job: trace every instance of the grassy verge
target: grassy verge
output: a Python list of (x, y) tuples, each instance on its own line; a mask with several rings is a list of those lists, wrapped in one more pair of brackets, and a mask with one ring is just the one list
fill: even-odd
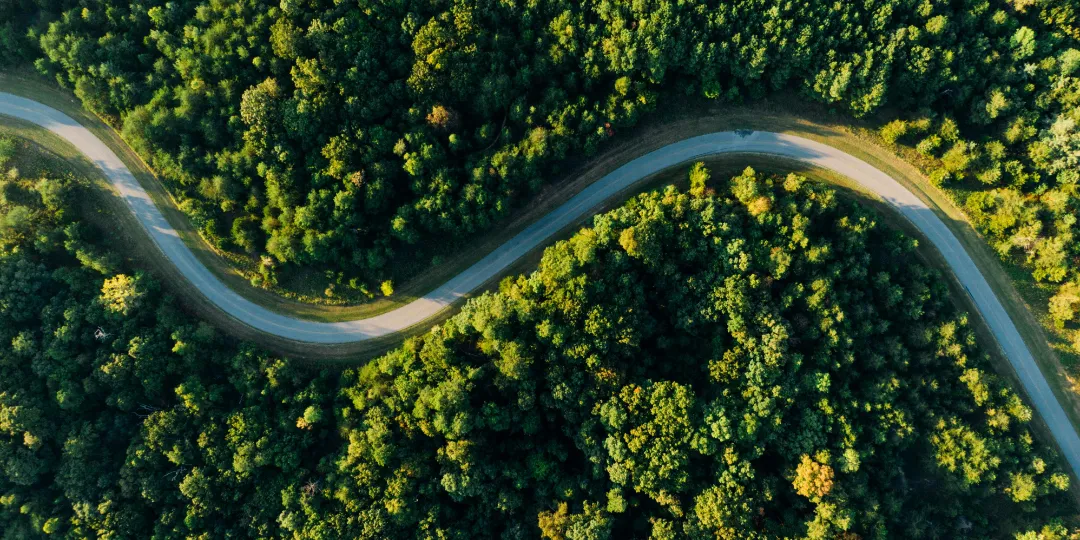
[[(1053, 324), (1048, 314), (1047, 303), (1052, 292), (1044, 285), (1036, 283), (1031, 273), (1012, 260), (1003, 261), (991, 248), (983, 236), (979, 234), (957, 202), (963, 194), (957, 190), (943, 190), (932, 184), (909, 163), (892, 153), (867, 145), (867, 148), (878, 149), (884, 156), (870, 155), (866, 161), (889, 174), (926, 202), (950, 229), (976, 264), (1005, 308), (1035, 359), (1059, 402), (1065, 410), (1075, 428), (1080, 429), (1080, 395), (1068, 370), (1080, 365), (1080, 358), (1068, 348), (1066, 339)], [(855, 136), (872, 141), (877, 136), (867, 131), (855, 131)], [(906, 158), (917, 163), (914, 153), (900, 149)]]
[[(0, 124), (0, 136), (13, 136), (22, 139), (24, 146), (13, 165), (30, 178), (46, 174), (73, 174), (88, 180), (93, 189), (78, 208), (80, 216), (104, 235), (104, 244), (113, 246), (133, 266), (148, 269), (161, 279), (169, 292), (179, 295), (200, 317), (206, 317), (232, 335), (243, 335), (251, 332), (246, 326), (225, 317), (213, 306), (200, 302), (202, 296), (192, 289), (168, 261), (139, 249), (133, 237), (142, 236), (139, 224), (128, 212), (99, 171), (65, 141), (31, 124), (9, 119)], [(849, 179), (828, 171), (807, 168), (802, 164), (760, 156), (723, 156), (706, 160), (717, 182), (739, 173), (747, 165), (764, 172), (783, 173), (795, 171), (814, 180), (829, 183), (840, 187), (839, 193), (875, 210), (882, 223), (920, 239), (920, 248), (917, 252), (922, 262), (936, 268), (946, 276), (952, 275), (945, 261), (916, 228), (893, 211), (875, 195)], [(1009, 380), (1014, 388), (1022, 388), (1010, 364), (997, 347), (987, 345), (995, 342), (993, 336), (955, 277), (949, 280), (953, 300), (959, 310), (971, 314), (972, 326), (997, 372)], [(402, 336), (356, 346), (319, 347), (320, 363), (353, 361), (379, 354), (399, 343)], [(688, 166), (672, 168), (648, 178), (629, 191), (605, 203), (597, 212), (621, 205), (626, 198), (670, 184), (685, 188)], [(249, 335), (249, 339), (295, 356), (310, 357), (312, 346), (279, 340), (267, 343), (261, 336)], [(539, 248), (516, 263), (508, 274), (512, 275), (532, 270), (543, 253)], [(407, 335), (418, 335), (452, 315), (457, 309), (451, 309), (439, 315), (437, 319), (408, 330)], [(1037, 418), (1033, 427), (1042, 440), (1053, 441), (1044, 424)], [(571, 225), (559, 233), (558, 239), (570, 237), (581, 225)], [(1073, 496), (1080, 502), (1080, 484), (1074, 480)], [(494, 279), (484, 289), (489, 290), (495, 287)]]
[[(18, 154), (22, 157), (12, 165), (30, 177), (46, 173), (57, 174), (74, 174), (86, 180), (91, 188), (77, 209), (81, 219), (94, 226), (103, 236), (103, 243), (120, 255), (133, 267), (149, 270), (169, 293), (181, 299), (190, 312), (223, 330), (226, 334), (255, 343), (279, 353), (320, 364), (357, 363), (381, 354), (400, 344), (403, 339), (425, 333), (434, 325), (441, 323), (458, 311), (461, 306), (454, 306), (432, 318), (392, 336), (355, 344), (321, 345), (295, 342), (260, 332), (227, 315), (206, 299), (156, 247), (100, 170), (68, 142), (34, 124), (0, 115), (0, 137), (16, 137), (24, 146)], [(538, 248), (511, 266), (504, 275), (519, 274), (535, 266), (542, 254), (542, 248)], [(495, 277), (477, 290), (475, 294), (496, 289), (501, 277)], [(561, 231), (560, 238), (568, 237), (577, 230), (576, 225)]]
[[(796, 99), (765, 100), (748, 106), (715, 106), (701, 102), (672, 104), (635, 129), (622, 133), (598, 156), (569, 167), (570, 173), (546, 186), (533, 200), (514, 211), (514, 216), (488, 234), (478, 236), (444, 260), (396, 287), (394, 297), (352, 306), (330, 306), (303, 302), (250, 286), (241, 269), (198, 236), (158, 180), (106, 124), (84, 111), (72, 97), (33, 78), (0, 74), (0, 90), (28, 96), (67, 113), (89, 127), (122, 157), (199, 259), (233, 290), (264, 307), (290, 316), (323, 321), (339, 321), (369, 317), (398, 307), (433, 289), (608, 172), (642, 154), (687, 137), (710, 132), (744, 128), (793, 134), (828, 144), (862, 159), (892, 176), (929, 204), (967, 249), (1006, 308), (1075, 426), (1080, 424), (1080, 402), (1065, 366), (1079, 365), (1078, 359), (1065, 349), (1045, 314), (1047, 291), (1034, 283), (1027, 271), (999, 260), (954, 202), (954, 196), (934, 186), (909, 161), (917, 157), (884, 146), (868, 128)], [(273, 348), (310, 357), (350, 357), (384, 350), (402, 338), (398, 335), (381, 344), (347, 345), (321, 348), (287, 342), (275, 343)], [(237, 334), (267, 345), (275, 340), (230, 319), (228, 326)], [(158, 253), (144, 234), (129, 234), (127, 240), (139, 252)], [(507, 276), (530, 266), (539, 256), (540, 249), (502, 274)], [(638, 184), (637, 192), (665, 181), (654, 179)], [(427, 322), (404, 334), (415, 335), (431, 324)], [(596, 211), (622, 202), (624, 193)], [(169, 278), (182, 290), (187, 280)], [(217, 318), (227, 317), (212, 307), (205, 314), (216, 313)], [(563, 236), (579, 227), (579, 223), (565, 230)], [(153, 267), (172, 267), (159, 261)]]
[[(919, 262), (936, 270), (945, 278), (950, 291), (950, 300), (959, 313), (965, 313), (982, 351), (987, 355), (992, 369), (1000, 376), (1034, 409), (1014, 368), (999, 346), (995, 337), (970, 296), (956, 277), (943, 256), (914, 224), (907, 220), (879, 196), (853, 180), (829, 170), (816, 168), (794, 161), (764, 156), (726, 156), (702, 160), (708, 165), (714, 182), (726, 180), (741, 173), (748, 165), (761, 173), (777, 174), (798, 173), (813, 181), (834, 185), (840, 198), (853, 201), (872, 210), (880, 224), (891, 229), (898, 230), (918, 241), (918, 247), (915, 252)], [(688, 188), (688, 167), (677, 167), (654, 176), (642, 191), (673, 183), (683, 189)], [(1056, 447), (1053, 436), (1041, 416), (1035, 414), (1030, 425), (1036, 436), (1049, 445)], [(1059, 467), (1071, 475), (1070, 494), (1077, 505), (1080, 506), (1080, 479), (1071, 474), (1071, 468), (1059, 453)]]
[[(401, 306), (431, 290), (456, 273), (442, 268), (417, 277), (415, 281), (398, 285), (395, 296), (351, 306), (331, 306), (302, 301), (305, 296), (285, 289), (269, 290), (251, 286), (248, 277), (255, 262), (249, 258), (215, 249), (199, 235), (164, 185), (120, 137), (118, 133), (99, 118), (85, 110), (73, 96), (37, 78), (17, 73), (0, 73), (0, 91), (27, 97), (61, 111), (76, 120), (89, 129), (123, 160), (171, 225), (204, 266), (230, 288), (251, 301), (278, 313), (305, 319), (331, 322), (371, 317)], [(129, 239), (145, 250), (157, 250), (148, 235)]]
[(79, 213), (79, 217), (102, 235), (101, 243), (122, 257), (132, 267), (149, 271), (157, 278), (168, 293), (181, 299), (189, 312), (219, 328), (228, 335), (252, 342), (279, 353), (303, 359), (318, 359), (319, 363), (333, 363), (347, 360), (351, 363), (378, 355), (399, 344), (403, 338), (420, 334), (453, 314), (454, 310), (448, 310), (436, 317), (392, 337), (356, 344), (328, 346), (300, 343), (264, 334), (227, 315), (206, 299), (157, 248), (99, 170), (66, 141), (33, 124), (6, 117), (0, 117), (0, 137), (15, 137), (22, 145), (12, 166), (20, 170), (24, 176), (35, 177), (44, 174), (72, 174), (87, 181), (90, 188), (75, 210)]
[[(956, 202), (963, 194), (958, 190), (943, 190), (929, 182), (916, 165), (926, 160), (910, 149), (886, 145), (868, 125), (831, 113), (819, 106), (796, 100), (763, 101), (748, 107), (711, 107), (698, 103), (689, 103), (654, 116), (663, 118), (636, 130), (633, 139), (614, 151), (636, 155), (690, 136), (737, 127), (793, 134), (830, 145), (861, 159), (888, 174), (928, 204), (959, 240), (977, 265), (1000, 300), (1035, 358), (1074, 427), (1080, 427), (1080, 397), (1067, 368), (1080, 365), (1080, 358), (1066, 348), (1066, 340), (1051, 323), (1046, 306), (1050, 291), (1035, 282), (1028, 271), (1011, 261), (1002, 261), (978, 232)], [(826, 178), (835, 183), (838, 178)]]
[[(101, 119), (84, 109), (75, 97), (31, 73), (17, 72), (0, 72), (0, 91), (31, 98), (67, 114), (89, 129), (121, 158), (153, 200), (166, 219), (204, 266), (228, 287), (245, 298), (272, 311), (292, 317), (323, 322), (335, 322), (369, 318), (403, 306), (429, 292), (478, 261), (495, 248), (576, 193), (563, 190), (550, 191), (556, 195), (545, 200), (547, 192), (534, 199), (535, 204), (517, 209), (513, 218), (493, 228), (491, 233), (468, 239), (444, 239), (419, 248), (410, 258), (394, 261), (395, 268), (404, 268), (409, 279), (395, 282), (393, 296), (355, 302), (322, 296), (330, 281), (313, 269), (294, 269), (281, 276), (282, 285), (271, 289), (255, 287), (248, 282), (258, 262), (243, 255), (219, 250), (208, 243), (192, 225), (164, 184), (114, 130)], [(149, 237), (130, 238), (144, 250), (157, 250)], [(600, 176), (596, 175), (585, 182), (565, 183), (566, 187), (578, 190)]]

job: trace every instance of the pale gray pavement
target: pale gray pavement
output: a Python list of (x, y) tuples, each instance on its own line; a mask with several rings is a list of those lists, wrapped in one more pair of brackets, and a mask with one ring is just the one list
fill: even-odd
[(1074, 472), (1080, 477), (1080, 440), (1008, 315), (977, 267), (950, 230), (925, 203), (889, 176), (861, 160), (832, 147), (800, 137), (768, 132), (719, 132), (694, 137), (663, 147), (629, 162), (594, 183), (463, 272), (425, 296), (395, 310), (368, 319), (331, 323), (295, 319), (270, 311), (243, 298), (220, 281), (199, 262), (119, 158), (91, 132), (63, 113), (31, 100), (0, 92), (0, 113), (37, 124), (69, 141), (101, 169), (164, 253), (207, 298), (232, 317), (262, 331), (291, 340), (318, 343), (343, 343), (364, 341), (401, 331), (433, 316), (500, 273), (505, 268), (567, 226), (583, 221), (592, 209), (650, 175), (670, 167), (704, 157), (732, 153), (743, 153), (779, 156), (837, 172), (875, 192), (919, 228), (938, 249), (969, 294), (1019, 376), (1023, 386), (1064, 453)]

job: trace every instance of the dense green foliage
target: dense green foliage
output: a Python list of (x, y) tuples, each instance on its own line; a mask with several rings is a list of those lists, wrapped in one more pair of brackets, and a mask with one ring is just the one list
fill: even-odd
[[(116, 120), (129, 142), (159, 170), (205, 237), (224, 248), (272, 256), (278, 263), (329, 268), (339, 284), (367, 290), (417, 256), (406, 244), (461, 236), (488, 228), (559, 170), (564, 158), (592, 154), (603, 141), (661, 102), (680, 94), (735, 101), (787, 88), (861, 116), (889, 106), (904, 110), (924, 109), (942, 133), (923, 144), (928, 153), (943, 153), (947, 174), (998, 190), (971, 202), (975, 215), (1023, 209), (1024, 219), (986, 226), (1000, 242), (1019, 234), (1036, 268), (1069, 266), (1076, 251), (1062, 216), (1077, 212), (1072, 176), (1057, 174), (1077, 161), (1076, 71), (1080, 61), (1076, 2), (1057, 0), (876, 0), (861, 2), (742, 0), (735, 2), (666, 1), (424, 2), (203, 0), (191, 1), (36, 0), (45, 5), (26, 40), (8, 30), (1, 41), (24, 57), (40, 56), (36, 66), (73, 90), (92, 109)], [(33, 0), (0, 1), (0, 14), (25, 16)], [(268, 270), (256, 282), (274, 282)], [(1047, 279), (1066, 280), (1056, 269)]]
[(50, 4), (43, 2), (36, 3), (32, 0), (1, 0), (0, 5), (0, 68), (15, 66), (35, 58), (34, 33), (26, 30), (37, 14), (37, 5), (49, 6)]
[[(964, 317), (954, 314), (941, 279), (912, 260), (912, 241), (877, 227), (871, 215), (794, 176), (770, 181), (747, 171), (715, 196), (694, 197), (669, 190), (640, 197), (623, 208), (597, 218), (593, 227), (549, 249), (536, 273), (505, 282), (499, 294), (482, 296), (450, 323), (364, 371), (343, 416), (350, 447), (337, 466), (355, 479), (392, 476), (390, 485), (347, 491), (357, 505), (347, 510), (398, 525), (388, 537), (406, 534), (417, 520), (466, 523), (479, 534), (508, 512), (538, 513), (541, 530), (550, 538), (653, 537), (838, 537), (846, 531), (865, 537), (952, 537), (1001, 531), (989, 508), (1019, 508), (1054, 507), (1054, 493), (1068, 484), (1034, 445), (1026, 425), (1032, 413), (988, 371)], [(418, 460), (409, 454), (418, 437), (431, 449)], [(318, 499), (304, 505), (310, 520), (326, 509)]]
[[(963, 316), (955, 313), (937, 275), (914, 261), (912, 240), (878, 226), (870, 213), (794, 176), (772, 179), (748, 172), (729, 182), (715, 180), (691, 196), (671, 189), (641, 196), (548, 251), (539, 268), (470, 303), (463, 314), (360, 370), (313, 372), (224, 338), (182, 313), (155, 283), (100, 247), (95, 229), (78, 225), (69, 202), (83, 196), (80, 182), (64, 174), (11, 173), (0, 186), (0, 342), (0, 403), (0, 536), (16, 538), (51, 532), (72, 537), (167, 537), (292, 536), (317, 538), (500, 537), (506, 538), (749, 537), (975, 537), (1028, 530), (1065, 534), (1053, 518), (1071, 513), (1057, 460), (1027, 427), (1033, 413), (989, 368)], [(16, 147), (0, 139), (0, 170)]]
[[(128, 271), (120, 258), (106, 251), (96, 229), (81, 224), (71, 209), (88, 188), (70, 173), (7, 172), (13, 153), (18, 161), (18, 143), (0, 139), (0, 219), (0, 538), (30, 538), (53, 531), (74, 538), (133, 538), (195, 536), (222, 538), (227, 527), (251, 537), (270, 530), (280, 510), (280, 491), (289, 485), (302, 485), (317, 459), (316, 454), (338, 445), (331, 418), (336, 376), (315, 373), (220, 337), (214, 329), (182, 312), (174, 300), (164, 295), (152, 277)], [(326, 409), (328, 421), (299, 430), (296, 420)], [(228, 523), (206, 518), (219, 507), (228, 509)]]
[[(1080, 243), (1076, 239), (1080, 201), (1080, 51), (1071, 48), (1059, 52), (1053, 47), (1038, 47), (1030, 30), (1022, 27), (1013, 34), (1013, 58), (1024, 62), (1012, 64), (992, 55), (985, 59), (991, 85), (980, 99), (975, 99), (968, 114), (956, 111), (956, 116), (924, 114), (889, 122), (880, 129), (884, 140), (907, 142), (928, 159), (930, 180), (950, 190), (1002, 259), (1024, 263), (1036, 281), (1051, 284), (1056, 293), (1049, 302), (1050, 317), (1061, 327), (1069, 323), (1075, 350), (1080, 353), (1080, 331), (1074, 331), (1080, 310)], [(1042, 58), (1035, 55), (1040, 49), (1053, 52)]]

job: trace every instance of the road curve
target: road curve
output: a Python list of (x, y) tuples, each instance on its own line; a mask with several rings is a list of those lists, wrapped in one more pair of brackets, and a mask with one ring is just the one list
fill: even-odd
[(919, 228), (939, 250), (976, 305), (1015, 370), (1038, 412), (1048, 425), (1076, 475), (1080, 478), (1080, 440), (1008, 315), (977, 267), (950, 230), (924, 202), (884, 173), (865, 162), (832, 147), (800, 137), (776, 133), (744, 131), (710, 133), (674, 143), (637, 158), (606, 175), (439, 288), (405, 306), (369, 319), (331, 323), (301, 320), (275, 313), (251, 302), (229, 289), (198, 261), (121, 160), (89, 130), (61, 112), (31, 100), (0, 92), (0, 113), (39, 125), (66, 140), (97, 164), (162, 251), (207, 298), (232, 317), (263, 332), (301, 342), (329, 344), (365, 341), (398, 332), (428, 319), (500, 273), (506, 267), (566, 227), (582, 220), (592, 208), (650, 175), (670, 167), (704, 157), (732, 153), (762, 154), (787, 158), (840, 173), (876, 193)]

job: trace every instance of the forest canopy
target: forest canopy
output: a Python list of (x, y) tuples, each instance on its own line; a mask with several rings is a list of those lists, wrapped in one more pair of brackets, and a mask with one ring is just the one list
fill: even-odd
[[(469, 303), (460, 315), (361, 369), (319, 370), (233, 340), (187, 314), (160, 284), (112, 249), (106, 233), (78, 214), (86, 181), (55, 163), (40, 168), (28, 143), (0, 137), (0, 536), (30, 536), (392, 538), (422, 537), (701, 538), (1067, 537), (1068, 480), (1052, 450), (1033, 434), (1031, 408), (993, 372), (967, 318), (952, 305), (940, 275), (917, 261), (913, 240), (881, 225), (870, 211), (804, 179), (747, 172), (729, 180), (695, 167), (687, 194), (671, 188), (637, 197), (547, 251), (538, 268)], [(133, 0), (0, 0), (0, 67), (32, 65), (108, 120), (155, 170), (202, 235), (217, 247), (269, 262), (253, 283), (273, 287), (281, 269), (318, 269), (359, 295), (393, 291), (391, 279), (430, 246), (492, 229), (543, 186), (663, 105), (700, 100), (751, 102), (786, 91), (879, 126), (881, 139), (914, 147), (931, 181), (951, 191), (994, 249), (1054, 289), (1048, 313), (1080, 340), (1080, 244), (1076, 241), (1080, 172), (1080, 13), (1075, 2), (1062, 0), (623, 2)]]
[(0, 189), (0, 340), (0, 401), (0, 529), (6, 539), (57, 533), (69, 537), (251, 537), (348, 538), (475, 537), (576, 539), (644, 537), (749, 538), (753, 537), (862, 538), (1026, 535), (1031, 538), (1064, 538), (1068, 480), (1055, 453), (1031, 432), (1032, 409), (991, 370), (965, 315), (956, 311), (938, 274), (917, 261), (914, 240), (878, 224), (875, 215), (830, 189), (796, 176), (764, 176), (749, 169), (733, 179), (716, 178), (686, 194), (673, 188), (641, 195), (547, 250), (536, 272), (504, 280), (499, 290), (473, 300), (453, 319), (360, 369), (316, 370), (226, 338), (184, 313), (163, 288), (107, 248), (105, 233), (79, 219), (76, 202), (89, 194), (74, 173), (26, 166), (27, 143), (0, 138), (0, 168), (7, 168)]
[[(274, 261), (280, 268), (326, 268), (340, 289), (368, 293), (401, 268), (416, 268), (419, 248), (487, 230), (566, 168), (567, 159), (587, 156), (657, 106), (689, 95), (724, 101), (754, 100), (787, 89), (855, 116), (883, 118), (885, 139), (909, 142), (938, 164), (929, 171), (936, 181), (973, 190), (964, 206), (1001, 254), (1025, 262), (1037, 279), (1062, 285), (1053, 309), (1060, 324), (1075, 324), (1080, 307), (1075, 259), (1076, 167), (1080, 162), (1080, 51), (1076, 4), (1057, 0), (868, 1), (858, 2), (743, 0), (732, 2), (666, 1), (421, 2), (205, 0), (201, 1), (6, 0), (0, 11), (0, 63), (32, 63), (122, 129), (125, 139), (155, 167), (203, 236), (218, 247)], [(257, 285), (273, 286), (278, 274), (269, 267), (253, 278)]]

